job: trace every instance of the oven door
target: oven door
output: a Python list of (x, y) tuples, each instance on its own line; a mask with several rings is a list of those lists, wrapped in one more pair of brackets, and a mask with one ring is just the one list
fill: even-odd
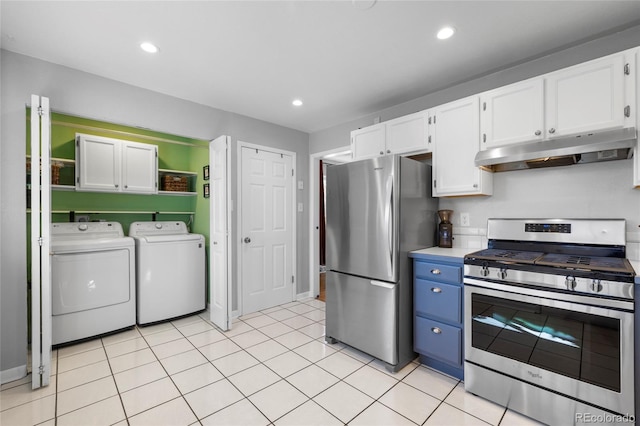
[(465, 361), (532, 385), (565, 395), (570, 398), (622, 414), (634, 413), (633, 302), (553, 292), (474, 279), (465, 278)]

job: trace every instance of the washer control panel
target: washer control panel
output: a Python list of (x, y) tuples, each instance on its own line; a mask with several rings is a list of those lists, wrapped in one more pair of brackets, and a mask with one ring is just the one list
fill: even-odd
[(153, 222), (135, 222), (130, 225), (129, 232), (129, 236), (134, 237), (139, 236), (162, 235), (188, 234), (189, 231), (185, 223), (181, 221), (157, 221)]

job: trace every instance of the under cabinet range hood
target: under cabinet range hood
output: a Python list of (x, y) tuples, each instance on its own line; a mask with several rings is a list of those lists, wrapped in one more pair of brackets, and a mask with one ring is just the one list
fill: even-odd
[(630, 158), (633, 153), (632, 148), (636, 146), (637, 140), (636, 127), (582, 135), (570, 136), (554, 139), (492, 148), (478, 152), (475, 158), (475, 165), (495, 172), (559, 166), (604, 161), (617, 160)]

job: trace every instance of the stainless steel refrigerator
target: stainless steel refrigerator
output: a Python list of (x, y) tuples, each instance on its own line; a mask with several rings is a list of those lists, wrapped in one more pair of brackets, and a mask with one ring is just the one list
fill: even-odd
[(408, 256), (408, 251), (434, 246), (438, 200), (431, 197), (431, 167), (424, 163), (398, 156), (385, 156), (378, 158), (333, 166), (327, 168), (326, 216), (327, 220), (326, 237), (327, 262), (326, 293), (326, 339), (330, 344), (339, 341), (384, 361), (390, 371), (397, 371), (416, 357), (413, 348), (413, 292), (412, 263)]

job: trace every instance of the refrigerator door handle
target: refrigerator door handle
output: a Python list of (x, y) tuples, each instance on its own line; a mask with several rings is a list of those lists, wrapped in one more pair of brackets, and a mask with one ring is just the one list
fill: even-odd
[(371, 280), (370, 283), (375, 286), (383, 287), (385, 288), (392, 289), (394, 288), (394, 284), (384, 282), (373, 280)]
[(386, 216), (388, 246), (389, 254), (389, 262), (390, 270), (388, 271), (389, 275), (392, 275), (394, 270), (393, 245), (393, 239), (394, 227), (393, 223), (394, 219), (393, 192), (393, 175), (390, 175), (387, 183), (389, 198), (386, 208), (385, 216)]

